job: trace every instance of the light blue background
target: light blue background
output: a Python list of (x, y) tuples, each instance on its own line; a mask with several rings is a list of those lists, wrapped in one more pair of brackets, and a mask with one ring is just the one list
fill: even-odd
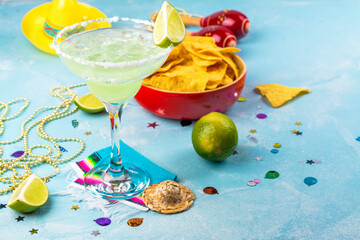
[[(246, 14), (251, 22), (251, 30), (247, 37), (238, 42), (238, 47), (242, 50), (239, 54), (247, 64), (248, 74), (242, 95), (247, 98), (247, 102), (238, 102), (225, 113), (235, 121), (239, 135), (238, 154), (232, 156), (222, 163), (212, 163), (199, 158), (192, 147), (191, 138), (192, 126), (182, 127), (179, 121), (164, 119), (147, 112), (133, 100), (127, 107), (123, 119), (122, 138), (129, 145), (159, 165), (177, 175), (178, 182), (189, 187), (195, 194), (195, 204), (187, 211), (174, 215), (162, 215), (155, 212), (143, 212), (135, 215), (144, 219), (143, 224), (135, 229), (125, 224), (128, 218), (105, 227), (98, 226), (93, 220), (102, 216), (102, 212), (86, 210), (86, 203), (76, 203), (70, 197), (51, 197), (46, 205), (32, 214), (26, 214), (24, 221), (18, 223), (15, 219), (19, 214), (8, 208), (0, 209), (0, 239), (249, 239), (360, 239), (360, 233), (360, 185), (359, 165), (360, 145), (354, 138), (360, 135), (360, 92), (360, 1), (283, 1), (275, 0), (241, 1), (237, 0), (219, 1), (205, 1), (173, 0), (171, 4), (185, 9), (189, 12), (206, 16), (216, 11), (226, 9), (236, 9)], [(66, 86), (83, 81), (65, 67), (57, 57), (43, 53), (32, 46), (22, 34), (20, 24), (22, 18), (29, 10), (46, 1), (1, 1), (0, 6), (0, 101), (6, 102), (18, 97), (27, 97), (31, 103), (26, 112), (17, 119), (7, 122), (1, 140), (14, 138), (20, 133), (19, 125), (37, 107), (59, 103), (47, 93), (52, 87), (61, 85)], [(106, 114), (91, 115), (78, 111), (73, 115), (51, 123), (45, 128), (51, 136), (77, 137), (85, 141), (86, 149), (77, 160), (84, 158), (93, 151), (107, 146), (109, 134)], [(161, 6), (163, 0), (149, 1), (139, 1), (91, 0), (85, 2), (99, 8), (108, 16), (115, 15), (146, 19)], [(293, 87), (310, 88), (312, 92), (299, 98), (276, 110), (268, 105), (260, 95), (254, 92), (255, 86), (265, 83), (278, 83)], [(64, 190), (67, 173), (61, 173), (48, 183), (50, 193)], [(4, 148), (3, 158), (22, 148), (21, 142)], [(268, 170), (277, 170), (281, 176), (276, 180), (263, 179)], [(218, 189), (219, 195), (206, 195), (201, 190), (209, 185)], [(319, 183), (310, 187), (303, 184), (303, 179), (309, 176), (317, 178)], [(253, 188), (247, 187), (247, 182), (258, 177), (262, 182)], [(270, 153), (273, 143), (282, 143), (278, 154)], [(311, 165), (299, 162), (317, 158), (321, 163)], [(62, 144), (69, 152), (77, 150), (78, 145)], [(256, 113), (267, 113), (268, 119), (256, 119)], [(6, 203), (10, 194), (0, 196), (0, 203)], [(72, 119), (78, 120), (80, 126), (74, 129), (71, 124)], [(30, 144), (36, 144), (39, 140), (33, 132)], [(84, 87), (75, 91), (81, 95), (89, 91)], [(290, 132), (294, 129), (304, 132), (301, 137)], [(258, 138), (258, 144), (249, 141), (248, 135)], [(146, 126), (155, 121), (159, 126), (154, 129)], [(101, 234), (96, 237), (90, 235), (93, 230), (99, 230)], [(79, 211), (70, 210), (75, 203), (80, 205)], [(33, 228), (39, 229), (38, 234), (28, 233)], [(262, 161), (255, 161), (256, 156), (262, 156)], [(256, 129), (257, 133), (251, 134), (249, 129)], [(296, 126), (294, 122), (302, 122), (302, 126)], [(83, 135), (87, 131), (91, 131), (93, 135)]]

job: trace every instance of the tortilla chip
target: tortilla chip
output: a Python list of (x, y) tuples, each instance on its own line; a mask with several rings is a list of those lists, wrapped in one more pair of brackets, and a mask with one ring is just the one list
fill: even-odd
[(272, 106), (276, 108), (281, 106), (298, 96), (311, 92), (309, 89), (296, 88), (284, 86), (285, 85), (275, 84), (261, 84), (263, 85), (258, 85), (255, 89), (259, 91), (260, 92), (262, 96), (266, 97), (271, 104)]
[[(206, 73), (206, 69), (199, 67), (195, 68), (195, 72), (193, 66), (176, 66), (170, 70), (160, 74), (156, 74), (150, 77), (144, 79), (143, 83), (146, 85), (149, 85), (156, 88), (170, 91), (185, 92), (198, 92), (205, 91), (208, 80), (208, 74)], [(183, 74), (177, 74), (180, 70)]]
[[(221, 61), (211, 66), (207, 67), (208, 81), (206, 85), (206, 89), (210, 89), (209, 90), (217, 88), (220, 85), (226, 85), (222, 83), (222, 79), (224, 78), (226, 72), (227, 66), (227, 65), (225, 62)], [(230, 84), (232, 81), (232, 79), (230, 79)]]
[(164, 90), (180, 92), (199, 92), (207, 90), (215, 89), (220, 86), (226, 85), (232, 83), (239, 75), (240, 71), (232, 58), (232, 53), (241, 51), (236, 48), (221, 48), (217, 47), (213, 38), (209, 37), (197, 37), (187, 36), (181, 44), (174, 48), (161, 68), (151, 75), (143, 80), (143, 84)]

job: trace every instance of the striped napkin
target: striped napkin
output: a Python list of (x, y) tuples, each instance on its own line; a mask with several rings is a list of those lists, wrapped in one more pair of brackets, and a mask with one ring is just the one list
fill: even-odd
[[(176, 175), (160, 167), (152, 162), (147, 158), (140, 154), (136, 151), (124, 143), (125, 142), (120, 141), (120, 145), (123, 162), (126, 168), (126, 163), (130, 163), (134, 164), (147, 171), (150, 177), (150, 184), (155, 184), (167, 180), (171, 180), (175, 181)], [(70, 163), (70, 165), (74, 170), (79, 177), (75, 180), (73, 186), (84, 188), (84, 174), (94, 167), (97, 164), (103, 161), (109, 161), (110, 155), (110, 146), (90, 154), (87, 158), (77, 162)], [(113, 203), (121, 202), (125, 204), (141, 210), (147, 211), (148, 209), (145, 205), (142, 199), (142, 193), (137, 196), (126, 200), (109, 200)]]

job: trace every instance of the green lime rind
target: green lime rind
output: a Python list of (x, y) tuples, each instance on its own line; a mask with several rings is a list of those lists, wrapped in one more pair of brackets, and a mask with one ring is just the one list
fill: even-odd
[(176, 9), (170, 4), (165, 0), (160, 10), (155, 23), (153, 35), (153, 41), (156, 46), (163, 48), (167, 48), (171, 46), (176, 46), (180, 44), (184, 40), (185, 36), (185, 26), (179, 14)]
[[(93, 107), (85, 106), (85, 105), (81, 103), (81, 97), (76, 97), (78, 98), (75, 98), (73, 102), (74, 102), (77, 107), (81, 110), (87, 113), (96, 114), (94, 113), (99, 113), (105, 110), (105, 107), (102, 105), (98, 107)], [(84, 96), (90, 95), (88, 94)]]
[(200, 118), (195, 124), (193, 128), (192, 135), (192, 141), (194, 149), (199, 156), (207, 160), (218, 162), (223, 161), (232, 155), (237, 146), (238, 142), (238, 133), (236, 127), (234, 123), (230, 118), (225, 115), (221, 113), (214, 112)]
[(32, 212), (44, 205), (48, 199), (48, 189), (46, 185), (36, 174), (32, 174), (19, 185), (15, 190), (9, 200), (7, 205), (12, 209), (20, 212), (27, 213)]

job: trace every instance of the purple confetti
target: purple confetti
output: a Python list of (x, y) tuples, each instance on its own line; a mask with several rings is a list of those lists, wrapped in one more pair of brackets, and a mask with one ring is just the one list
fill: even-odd
[(267, 115), (263, 113), (260, 113), (256, 115), (257, 118), (262, 119), (268, 118), (267, 117)]
[(94, 220), (97, 224), (102, 226), (106, 226), (110, 224), (111, 224), (111, 220), (108, 218), (99, 218), (95, 220)]
[(19, 157), (21, 157), (24, 153), (24, 151), (20, 151), (22, 150), (18, 151), (15, 152), (10, 156), (18, 158)]
[(221, 113), (221, 110), (219, 109), (215, 109), (214, 112), (218, 112)]
[(261, 180), (259, 179), (253, 179), (252, 181), (256, 183), (257, 184), (261, 183)]

